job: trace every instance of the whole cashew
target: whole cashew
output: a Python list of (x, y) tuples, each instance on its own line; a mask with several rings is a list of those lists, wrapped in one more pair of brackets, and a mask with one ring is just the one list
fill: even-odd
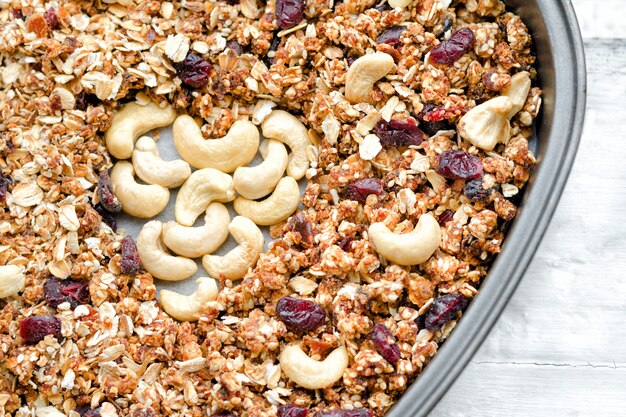
[(216, 299), (218, 294), (218, 290), (217, 285), (214, 279), (206, 277), (196, 279), (197, 289), (193, 294), (187, 296), (168, 290), (160, 290), (160, 301), (163, 308), (167, 314), (176, 319), (182, 321), (197, 321), (199, 314), (207, 303)]
[(153, 139), (147, 136), (143, 136), (137, 140), (132, 156), (132, 161), (135, 172), (138, 177), (149, 184), (154, 184), (169, 188), (180, 187), (191, 174), (191, 169), (188, 163), (182, 160), (165, 161), (160, 158), (156, 143)]
[(343, 347), (339, 347), (329, 354), (326, 359), (322, 361), (318, 361), (311, 358), (297, 345), (289, 345), (283, 349), (279, 357), (281, 368), (288, 378), (301, 387), (309, 389), (319, 389), (329, 387), (342, 378), (343, 374), (349, 363), (349, 358), (347, 350)]
[(228, 225), (230, 221), (230, 215), (227, 208), (223, 205), (219, 203), (211, 203), (206, 210), (205, 221), (205, 225), (200, 227), (189, 227), (183, 226), (175, 222), (168, 222), (163, 225), (163, 243), (176, 254), (190, 258), (196, 258), (213, 252), (219, 248), (228, 237)]
[(146, 105), (140, 105), (134, 102), (125, 105), (121, 110), (114, 114), (109, 128), (105, 134), (105, 139), (108, 150), (115, 157), (119, 159), (126, 159), (131, 157), (133, 150), (134, 141), (141, 135), (151, 130), (170, 125), (176, 119), (176, 112), (170, 105), (162, 108), (156, 103), (151, 102)]
[(197, 270), (197, 265), (193, 260), (182, 257), (172, 256), (166, 252), (161, 242), (162, 223), (156, 219), (145, 224), (139, 234), (136, 244), (138, 253), (144, 268), (155, 277), (163, 280), (172, 281), (179, 281), (187, 278), (193, 275)]
[(234, 202), (234, 208), (237, 213), (250, 219), (258, 225), (268, 226), (276, 224), (283, 220), (287, 219), (297, 208), (300, 201), (300, 191), (296, 180), (291, 177), (283, 177), (278, 183), (275, 189), (271, 195), (262, 201), (257, 201), (251, 200), (241, 197), (237, 197)]
[(277, 140), (285, 144), (291, 148), (291, 153), (287, 167), (287, 174), (297, 180), (301, 179), (304, 175), (309, 166), (308, 158), (306, 153), (306, 149), (310, 144), (307, 128), (294, 116), (283, 110), (275, 110), (262, 122), (262, 132), (265, 137)]
[(233, 176), (234, 187), (239, 194), (248, 199), (257, 199), (265, 196), (272, 192), (276, 185), (283, 175), (288, 163), (288, 154), (286, 148), (281, 142), (269, 139), (262, 142), (260, 146), (260, 151), (265, 161), (256, 166), (250, 167), (238, 167)]
[(133, 216), (141, 218), (149, 218), (154, 216), (161, 212), (168, 204), (170, 194), (168, 189), (160, 185), (146, 185), (137, 183), (134, 178), (134, 172), (133, 165), (127, 161), (118, 161), (111, 171), (110, 176), (113, 191), (115, 195), (121, 203), (123, 211)]
[(371, 242), (378, 253), (386, 259), (391, 261), (400, 265), (416, 265), (428, 260), (440, 244), (441, 236), (440, 226), (431, 214), (428, 213), (421, 216), (414, 230), (405, 234), (396, 234), (389, 230), (385, 224), (381, 222), (374, 223), (369, 227), (368, 232)]
[(0, 267), (0, 298), (8, 297), (16, 294), (23, 290), (25, 286), (25, 277), (23, 273), (24, 269), (22, 266), (14, 265), (5, 265)]
[(173, 126), (173, 140), (176, 148), (182, 158), (196, 168), (213, 168), (225, 172), (232, 172), (238, 167), (248, 164), (255, 156), (259, 145), (259, 133), (257, 127), (249, 121), (240, 120), (235, 122), (230, 129), (227, 135), (219, 139), (204, 140), (200, 129), (192, 117), (183, 115), (177, 118)]
[(232, 201), (235, 197), (235, 192), (233, 186), (233, 181), (231, 176), (213, 168), (205, 168), (194, 172), (187, 180), (180, 189), (178, 193), (175, 205), (175, 216), (177, 221), (184, 226), (192, 226), (196, 219), (209, 205), (212, 201), (225, 202)]
[(260, 229), (248, 218), (236, 216), (227, 227), (239, 245), (223, 256), (205, 255), (202, 259), (202, 265), (209, 275), (216, 277), (222, 275), (231, 280), (235, 280), (243, 277), (249, 269), (254, 266), (260, 255), (263, 250), (264, 242), (264, 236)]
[(370, 95), (376, 82), (388, 74), (395, 66), (393, 58), (388, 54), (380, 52), (362, 56), (352, 63), (347, 72), (345, 88), (345, 96), (347, 100), (353, 104), (370, 101)]

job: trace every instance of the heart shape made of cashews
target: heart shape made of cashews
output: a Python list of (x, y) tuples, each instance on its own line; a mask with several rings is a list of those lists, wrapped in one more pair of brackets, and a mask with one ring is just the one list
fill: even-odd
[(257, 127), (249, 121), (239, 120), (232, 125), (226, 136), (216, 139), (205, 140), (199, 127), (193, 118), (187, 115), (181, 115), (175, 121), (173, 127), (173, 139), (175, 147), (182, 158), (196, 168), (200, 169), (207, 168), (212, 168), (228, 173), (250, 162), (256, 154), (259, 144), (259, 133)]
[(208, 302), (216, 300), (218, 293), (218, 288), (214, 279), (206, 277), (201, 277), (196, 280), (197, 286), (196, 291), (190, 295), (184, 295), (168, 290), (161, 290), (159, 295), (161, 304), (164, 310), (172, 317), (181, 321), (197, 321), (201, 312)]
[(381, 222), (371, 224), (368, 230), (369, 238), (377, 252), (386, 259), (400, 265), (416, 265), (424, 262), (430, 258), (430, 257), (439, 246), (441, 239), (441, 232), (439, 224), (429, 212), (420, 216), (419, 220), (413, 231), (403, 234), (396, 234), (389, 230), (385, 224)]
[(322, 362), (311, 358), (297, 345), (287, 345), (280, 354), (279, 359), (282, 370), (288, 378), (301, 387), (309, 389), (320, 389), (332, 386), (336, 382), (341, 379), (349, 363), (349, 356), (347, 350), (342, 346), (335, 349)]

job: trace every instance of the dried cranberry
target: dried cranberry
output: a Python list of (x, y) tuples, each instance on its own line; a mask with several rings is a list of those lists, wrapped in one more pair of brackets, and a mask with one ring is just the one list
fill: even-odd
[(425, 328), (429, 331), (436, 331), (443, 327), (443, 325), (455, 316), (457, 312), (462, 310), (468, 305), (468, 299), (461, 294), (455, 293), (457, 294), (445, 294), (436, 299), (431, 305), (425, 315)]
[(61, 329), (61, 322), (59, 318), (51, 315), (42, 315), (38, 316), (34, 316), (25, 318), (20, 321), (20, 335), (26, 344), (35, 344), (44, 339), (46, 335), (52, 335), (59, 340), (62, 338)]
[(354, 240), (354, 235), (348, 235), (341, 240), (338, 245), (344, 252), (346, 252), (350, 250), (352, 241)]
[(438, 223), (442, 226), (443, 226), (448, 222), (453, 220), (454, 212), (450, 210), (446, 210), (438, 216)]
[(401, 37), (403, 33), (406, 29), (406, 26), (395, 26), (382, 32), (376, 39), (377, 43), (383, 43), (395, 46), (401, 43)]
[(83, 111), (87, 110), (88, 105), (96, 106), (100, 104), (100, 102), (96, 95), (92, 94), (87, 94), (84, 90), (79, 93), (77, 97), (75, 105), (75, 109)]
[(13, 9), (12, 12), (12, 16), (14, 20), (24, 19), (24, 17), (23, 13), (21, 9)]
[(468, 28), (463, 28), (452, 34), (450, 39), (444, 41), (431, 50), (430, 55), (430, 59), (437, 64), (451, 65), (464, 55), (475, 42), (475, 37), (473, 31)]
[(89, 292), (88, 283), (85, 281), (62, 280), (57, 278), (50, 278), (45, 281), (44, 286), (44, 298), (51, 307), (56, 308), (61, 304), (65, 302), (69, 303), (71, 308), (76, 308), (78, 305), (87, 303), (89, 300)]
[(237, 54), (239, 56), (243, 54), (243, 49), (242, 47), (237, 41), (233, 40), (229, 40), (226, 44), (226, 48), (228, 48), (234, 50)]
[(212, 66), (210, 63), (200, 56), (193, 53), (188, 53), (186, 57), (182, 62), (173, 64), (177, 71), (177, 75), (183, 83), (193, 88), (202, 88), (208, 84), (210, 73)]
[(305, 0), (276, 0), (276, 17), (278, 22), (278, 26), (282, 29), (288, 29), (293, 27), (302, 21), (305, 5)]
[(8, 186), (13, 183), (12, 179), (9, 177), (4, 176), (0, 170), (0, 202), (5, 202), (6, 200), (6, 194), (8, 190)]
[(58, 26), (58, 18), (56, 9), (52, 7), (51, 7), (46, 10), (44, 17), (50, 29), (56, 29)]
[(122, 274), (136, 274), (141, 268), (141, 263), (135, 243), (132, 237), (127, 235), (122, 239), (121, 246), (121, 256), (120, 269)]
[(377, 323), (370, 334), (370, 339), (374, 344), (378, 353), (386, 360), (393, 364), (397, 363), (400, 358), (400, 349), (393, 334), (382, 324)]
[(458, 150), (447, 150), (442, 153), (439, 158), (439, 164), (436, 170), (436, 172), (446, 178), (455, 180), (464, 179), (464, 180), (481, 178), (483, 172), (482, 163), (480, 159), (464, 151)]
[(299, 407), (293, 404), (285, 404), (278, 407), (277, 417), (307, 417), (308, 410), (305, 408)]
[(326, 312), (321, 306), (309, 300), (299, 299), (287, 296), (280, 299), (276, 306), (276, 311), (279, 318), (282, 321), (292, 330), (311, 331), (315, 330), (323, 324), (326, 318)]
[(300, 245), (306, 248), (313, 246), (313, 237), (311, 228), (311, 224), (301, 211), (299, 211), (291, 217), (288, 223), (288, 227), (291, 231), (299, 233), (301, 238), (300, 241)]
[(484, 201), (488, 200), (491, 195), (492, 191), (491, 189), (484, 189), (482, 179), (478, 179), (466, 182), (464, 189), (465, 196), (473, 201)]
[(216, 413), (211, 416), (212, 417), (236, 417), (238, 416), (234, 413), (233, 412), (224, 410)]
[(364, 204), (367, 198), (371, 194), (380, 195), (383, 191), (383, 182), (380, 180), (372, 178), (366, 178), (357, 180), (349, 184), (346, 188), (344, 194), (346, 198), (350, 200), (354, 200)]
[(100, 202), (105, 209), (110, 212), (120, 212), (122, 207), (120, 202), (114, 194), (113, 192), (108, 170), (103, 170), (100, 174), (97, 188), (98, 195)]
[(445, 109), (436, 106), (432, 104), (425, 104), (422, 112), (417, 115), (419, 123), (419, 128), (431, 136), (442, 130), (451, 130), (454, 128), (450, 122), (445, 118)]
[(374, 130), (381, 143), (385, 148), (390, 146), (397, 147), (415, 145), (420, 145), (423, 140), (423, 133), (422, 133), (413, 119), (406, 119), (406, 121), (392, 120), (388, 122), (384, 120), (381, 120), (375, 125)]
[(339, 410), (324, 411), (320, 411), (315, 413), (314, 417), (373, 417), (373, 413), (368, 409), (363, 409), (349, 410), (337, 409)]
[(81, 417), (99, 417), (101, 416), (99, 408), (91, 409), (89, 405), (81, 405), (75, 409), (76, 412), (80, 414)]
[(227, 2), (227, 4), (232, 5), (236, 5), (240, 3), (240, 0), (226, 0)]
[(106, 210), (102, 205), (102, 204), (99, 203), (94, 206), (94, 208), (100, 215), (102, 219), (102, 221), (106, 224), (115, 232), (117, 231), (117, 222), (116, 218), (114, 214)]

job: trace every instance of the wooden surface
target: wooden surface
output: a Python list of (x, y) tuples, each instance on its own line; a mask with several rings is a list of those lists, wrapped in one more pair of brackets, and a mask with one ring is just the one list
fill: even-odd
[(461, 376), (431, 414), (431, 417), (486, 416), (526, 417), (597, 416), (626, 416), (626, 223), (624, 214), (626, 206), (626, 54), (626, 0), (572, 0), (580, 21), (585, 43), (588, 75), (588, 99), (584, 134), (573, 170), (553, 220), (519, 288), (484, 344)]

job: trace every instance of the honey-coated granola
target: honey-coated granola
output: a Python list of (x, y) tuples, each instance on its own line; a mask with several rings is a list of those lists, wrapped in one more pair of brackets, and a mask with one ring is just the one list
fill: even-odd
[[(293, 404), (321, 417), (330, 410), (361, 410), (353, 416), (384, 415), (435, 354), (479, 286), (504, 239), (506, 226), (516, 215), (515, 197), (528, 179), (535, 159), (527, 144), (541, 103), (541, 89), (532, 87), (521, 110), (511, 118), (509, 135), (492, 150), (484, 151), (458, 136), (455, 128), (462, 116), (479, 104), (503, 94), (514, 74), (526, 71), (535, 79), (531, 37), (522, 20), (497, 0), (413, 0), (404, 10), (369, 0), (282, 0), (263, 2), (255, 0), (159, 1), (0, 0), (0, 265), (23, 266), (25, 290), (0, 300), (0, 415), (25, 416), (222, 416), (257, 417), (290, 415), (282, 405)], [(206, 138), (223, 137), (235, 120), (246, 119), (259, 125), (273, 108), (287, 110), (307, 125), (311, 142), (302, 211), (269, 230), (276, 239), (240, 283), (221, 278), (218, 299), (208, 303), (197, 323), (179, 322), (167, 316), (156, 301), (156, 286), (149, 273), (121, 264), (122, 235), (115, 232), (114, 215), (108, 212), (96, 191), (99, 178), (112, 165), (103, 138), (115, 111), (124, 103), (170, 102), (178, 112), (200, 118)], [(396, 233), (410, 232), (424, 213), (432, 213), (441, 226), (441, 243), (432, 256), (420, 265), (399, 266), (380, 257), (366, 234), (370, 223), (383, 222)], [(342, 378), (331, 387), (315, 390), (300, 387), (282, 373), (278, 357), (285, 347), (295, 343), (313, 359), (323, 359), (334, 350), (344, 346), (350, 359)], [(393, 57), (394, 68), (375, 84), (366, 101), (351, 104), (344, 96), (347, 70), (357, 58), (377, 51)], [(288, 327), (276, 310), (277, 302), (286, 296), (312, 301), (326, 313), (325, 321), (314, 329)], [(459, 180), (440, 164), (445, 151), (462, 151), (480, 164), (478, 175)], [(430, 51), (466, 27), (475, 38), (451, 64)], [(46, 315), (56, 329), (39, 341), (28, 342), (25, 318)], [(55, 299), (44, 297), (44, 285), (58, 285)]]

